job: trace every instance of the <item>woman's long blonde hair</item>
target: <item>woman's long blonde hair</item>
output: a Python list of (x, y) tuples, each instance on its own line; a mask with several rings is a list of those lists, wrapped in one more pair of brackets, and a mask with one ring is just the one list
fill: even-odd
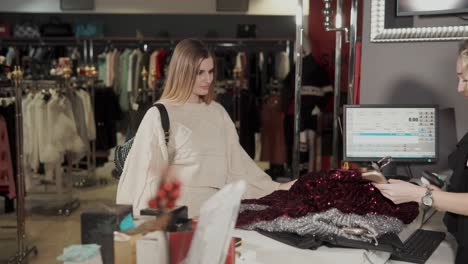
[(201, 62), (205, 59), (212, 58), (214, 66), (213, 81), (210, 86), (208, 94), (200, 98), (208, 105), (214, 98), (214, 88), (216, 77), (216, 71), (215, 58), (212, 53), (202, 41), (195, 39), (185, 39), (178, 43), (174, 51), (170, 62), (166, 80), (164, 86), (163, 93), (161, 97), (161, 101), (165, 101), (183, 104), (188, 101), (192, 93)]

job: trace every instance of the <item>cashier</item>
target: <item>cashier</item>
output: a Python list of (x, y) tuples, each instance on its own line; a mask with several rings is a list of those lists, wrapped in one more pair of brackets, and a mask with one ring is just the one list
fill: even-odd
[[(467, 132), (457, 145), (457, 149), (448, 157), (450, 166), (453, 171), (453, 173), (446, 192), (432, 185), (423, 187), (417, 186), (407, 182), (398, 180), (390, 180), (388, 184), (374, 184), (384, 196), (391, 200), (396, 204), (414, 201), (422, 203), (425, 207), (433, 207), (438, 210), (447, 212), (444, 218), (444, 222), (448, 230), (456, 239), (458, 243), (458, 248), (456, 258), (456, 264), (464, 264), (468, 263), (468, 134)], [(458, 78), (458, 92), (468, 98), (468, 40), (464, 40), (460, 45), (459, 51), (456, 63), (456, 70)]]

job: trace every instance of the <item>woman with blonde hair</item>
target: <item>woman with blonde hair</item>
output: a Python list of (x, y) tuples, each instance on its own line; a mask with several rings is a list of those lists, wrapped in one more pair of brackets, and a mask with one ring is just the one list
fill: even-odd
[(138, 129), (131, 149), (127, 157), (117, 190), (117, 204), (126, 204), (133, 205), (133, 215), (138, 218), (140, 210), (148, 207), (148, 201), (154, 196), (164, 168), (171, 165), (182, 184), (181, 195), (178, 204), (188, 206), (190, 216), (197, 216), (202, 203), (227, 184), (241, 179), (247, 181), (247, 188), (244, 198), (258, 198), (280, 189), (288, 190), (293, 182), (282, 184), (272, 181), (270, 177), (261, 170), (240, 146), (235, 126), (224, 108), (214, 100), (214, 82), (216, 74), (215, 57), (202, 41), (194, 39), (186, 39), (177, 44), (170, 62), (163, 93), (159, 103), (163, 104), (167, 110), (170, 123), (169, 140), (166, 146), (159, 110), (154, 107), (150, 108), (145, 115)]

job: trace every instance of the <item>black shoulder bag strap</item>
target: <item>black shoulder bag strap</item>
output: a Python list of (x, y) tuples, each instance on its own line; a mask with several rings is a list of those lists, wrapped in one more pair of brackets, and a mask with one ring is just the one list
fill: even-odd
[(156, 104), (152, 105), (157, 107), (160, 113), (162, 126), (163, 127), (165, 140), (166, 145), (167, 145), (169, 141), (170, 132), (170, 123), (168, 113), (164, 105), (160, 103), (156, 103)]

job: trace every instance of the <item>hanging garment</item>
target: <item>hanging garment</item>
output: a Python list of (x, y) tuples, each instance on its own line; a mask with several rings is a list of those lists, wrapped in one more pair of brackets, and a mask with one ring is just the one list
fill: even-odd
[(113, 81), (112, 86), (113, 88), (115, 93), (118, 94), (120, 93), (120, 89), (121, 75), (122, 77), (121, 70), (121, 55), (120, 51), (116, 50), (115, 51), (114, 57), (113, 74)]
[(288, 74), (290, 70), (290, 65), (288, 53), (284, 51), (282, 51), (275, 54), (275, 76), (277, 80), (281, 81), (285, 79)]
[[(28, 113), (31, 118), (31, 123), (32, 131), (38, 131), (43, 129), (41, 127), (45, 125), (42, 121), (42, 117), (43, 113), (36, 112), (37, 107), (42, 104), (42, 97), (38, 92), (30, 103), (27, 109)], [(39, 154), (40, 152), (39, 148), (40, 142), (40, 133), (32, 133), (31, 142), (31, 155), (29, 161), (30, 168), (35, 172), (37, 172), (39, 168), (40, 162)]]
[(44, 163), (46, 160), (46, 147), (50, 140), (53, 140), (49, 137), (50, 133), (50, 129), (47, 124), (49, 124), (48, 117), (47, 106), (47, 102), (42, 94), (40, 94), (33, 109), (35, 122), (36, 125), (34, 130), (37, 135), (36, 139), (38, 148), (37, 147), (39, 162)]
[[(65, 148), (61, 142), (61, 137), (58, 135), (61, 128), (58, 127), (61, 121), (59, 117), (60, 112), (56, 110), (59, 98), (53, 90), (51, 97), (48, 102), (46, 111), (48, 118), (48, 123), (45, 123), (45, 125), (49, 131), (48, 130), (47, 136), (47, 140), (48, 141), (44, 142), (46, 146), (44, 152), (44, 157), (42, 162), (47, 163), (54, 163), (59, 161), (65, 152)], [(71, 138), (76, 135), (70, 134), (70, 140), (72, 140)], [(46, 170), (46, 176), (47, 174), (47, 168)]]
[(120, 109), (118, 99), (114, 93), (111, 89), (95, 89), (95, 111), (96, 133), (96, 150), (108, 150), (116, 146), (116, 142), (117, 120), (122, 120), (122, 113)]
[(116, 62), (116, 58), (118, 63), (118, 57), (116, 57), (119, 50), (115, 49), (114, 50), (110, 52), (109, 62), (109, 66), (108, 73), (109, 74), (108, 79), (109, 80), (108, 87), (112, 87), (114, 86), (115, 78), (115, 72), (116, 64), (119, 64), (117, 63)]
[[(85, 115), (85, 111), (84, 108), (83, 103), (79, 95), (74, 91), (68, 91), (65, 96), (68, 98), (71, 103), (72, 107), (71, 107), (78, 132), (78, 133), (80, 137), (87, 147), (86, 150), (90, 149), (89, 148), (89, 141)], [(76, 157), (77, 159), (80, 157)]]
[(77, 94), (80, 98), (83, 104), (84, 110), (85, 123), (86, 127), (87, 135), (89, 140), (95, 140), (96, 138), (96, 129), (95, 125), (94, 112), (92, 107), (91, 98), (88, 92), (81, 89), (76, 91)]
[(53, 143), (56, 144), (56, 148), (62, 153), (66, 152), (77, 153), (77, 154), (86, 152), (88, 146), (87, 142), (83, 141), (80, 135), (74, 115), (71, 101), (65, 96), (52, 95), (58, 99), (56, 100), (52, 100), (50, 104), (50, 111), (57, 113), (55, 125), (53, 131), (53, 135), (54, 139)]
[(9, 140), (7, 127), (7, 123), (4, 117), (0, 115), (0, 186), (7, 186), (8, 191), (8, 195), (7, 195), (9, 199), (13, 199), (16, 195), (15, 178), (13, 171), (12, 159), (10, 149), (10, 144)]
[(99, 54), (97, 60), (98, 58), (98, 75), (99, 73), (98, 79), (104, 82), (104, 84), (107, 78), (107, 65), (106, 58), (107, 60), (106, 53), (101, 53), (103, 54)]
[(16, 143), (16, 139), (17, 133), (16, 135), (15, 116), (15, 104), (8, 104), (10, 105), (0, 107), (0, 115), (3, 116), (6, 123), (7, 130), (8, 134), (9, 145), (10, 151), (10, 157), (14, 157), (12, 159), (13, 174), (16, 175), (17, 171), (16, 152), (17, 154)]
[(143, 54), (144, 54), (141, 50), (137, 49), (135, 66), (134, 70), (135, 69), (134, 75), (131, 98), (133, 98), (133, 99), (136, 104), (138, 93), (138, 89), (142, 87), (140, 85), (142, 82), (142, 76), (141, 74), (142, 70), (142, 66)]
[(259, 132), (260, 122), (260, 118), (259, 107), (257, 103), (257, 100), (253, 94), (253, 93), (247, 90), (242, 90), (240, 96), (240, 117), (239, 140), (241, 145), (253, 160), (255, 157), (255, 133)]
[[(66, 152), (73, 154), (73, 160), (76, 161), (85, 155), (87, 150), (88, 142), (83, 140), (79, 133), (78, 127), (72, 107), (72, 104), (67, 97), (58, 95), (55, 91), (51, 91), (51, 98), (47, 104), (47, 112), (48, 120), (47, 127), (49, 131), (48, 136), (47, 144), (45, 148), (43, 162), (51, 164), (61, 163)], [(54, 165), (49, 167), (53, 170)]]
[(166, 63), (167, 56), (169, 55), (167, 53), (163, 48), (159, 49), (157, 54), (156, 57), (156, 80), (159, 80), (164, 79), (165, 75), (164, 71)]
[[(302, 81), (302, 86), (300, 91), (301, 95), (301, 105), (300, 109), (301, 113), (300, 128), (301, 131), (308, 130), (312, 130), (317, 131), (319, 123), (316, 115), (311, 114), (317, 106), (322, 112), (332, 96), (333, 90), (325, 69), (317, 63), (313, 56), (309, 54), (303, 58)], [(294, 75), (295, 69), (293, 68), (284, 81), (284, 85), (281, 94), (283, 101), (283, 110), (287, 113), (286, 118), (286, 125), (285, 129), (288, 160), (290, 164), (292, 160), (292, 150), (294, 135), (294, 89), (295, 91)], [(301, 162), (302, 163), (312, 162), (316, 164), (316, 161), (308, 161), (308, 156), (307, 152)], [(323, 154), (327, 153), (330, 145), (323, 144), (326, 148), (327, 151), (322, 151)], [(315, 155), (315, 157), (320, 158), (319, 156)]]
[(355, 55), (355, 62), (354, 83), (354, 94), (353, 103), (356, 104), (360, 104), (360, 97), (361, 69), (361, 62), (362, 46), (362, 42), (357, 42), (356, 45), (355, 50), (356, 48)]
[(149, 58), (148, 73), (148, 87), (153, 88), (154, 84), (156, 80), (156, 57), (158, 53), (158, 51), (153, 51), (150, 56)]
[(272, 221), (277, 218), (282, 216), (286, 216), (293, 219), (305, 216), (310, 213), (324, 212), (332, 208), (336, 208), (341, 212), (347, 214), (353, 213), (362, 216), (368, 214), (382, 215), (397, 218), (405, 224), (411, 223), (417, 216), (419, 212), (419, 205), (415, 202), (407, 203), (396, 205), (385, 197), (367, 180), (363, 180), (359, 171), (355, 170), (331, 170), (329, 171), (305, 175), (299, 178), (289, 191), (276, 191), (271, 194), (259, 199), (243, 200), (241, 204), (256, 206), (266, 206), (258, 210), (245, 210), (240, 213), (237, 222), (237, 226), (244, 226), (263, 221)]
[(128, 85), (127, 89), (129, 93), (130, 108), (136, 110), (136, 99), (137, 89), (136, 85), (137, 85), (139, 75), (137, 67), (139, 65), (138, 62), (141, 52), (138, 48), (132, 52), (132, 53), (129, 58), (129, 74)]
[(6, 59), (5, 63), (7, 66), (11, 66), (13, 65), (15, 61), (16, 51), (14, 47), (10, 47), (9, 46), (8, 51), (6, 55)]
[(124, 112), (128, 112), (129, 110), (130, 105), (129, 96), (128, 85), (129, 71), (129, 67), (131, 51), (127, 49), (122, 53), (121, 57), (121, 61), (120, 59), (121, 67), (120, 65), (121, 72), (118, 93), (119, 97), (119, 102), (120, 110)]
[(264, 99), (261, 115), (261, 125), (262, 123), (261, 132), (262, 149), (261, 160), (264, 161), (268, 161), (274, 164), (286, 164), (286, 149), (284, 131), (284, 114), (281, 110), (281, 98), (277, 95), (272, 95)]
[(245, 52), (239, 52), (236, 57), (236, 62), (233, 70), (234, 74), (234, 77), (238, 83), (237, 87), (242, 88), (248, 88), (247, 75), (247, 56)]
[[(138, 76), (139, 76), (137, 84), (137, 89), (143, 89), (147, 86), (147, 83), (143, 84), (143, 78), (142, 74), (143, 68), (145, 68), (148, 75), (147, 74), (146, 80), (147, 80), (151, 77), (148, 72), (149, 68), (148, 69), (149, 64), (150, 54), (146, 52), (142, 52), (141, 55), (141, 57), (139, 61), (139, 72)], [(138, 94), (138, 90), (137, 91)]]
[(29, 92), (22, 101), (22, 107), (23, 135), (23, 152), (24, 156), (25, 164), (29, 164), (29, 158), (32, 152), (31, 142), (32, 140), (32, 131), (31, 129), (32, 121), (28, 111), (27, 110), (30, 103), (33, 99), (33, 94)]

